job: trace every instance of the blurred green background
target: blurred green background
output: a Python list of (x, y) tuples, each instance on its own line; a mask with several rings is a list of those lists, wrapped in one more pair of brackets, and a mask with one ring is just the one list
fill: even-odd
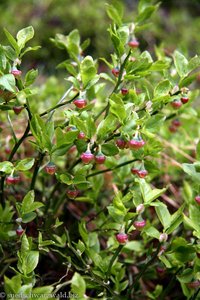
[[(109, 54), (112, 50), (112, 47), (107, 30), (106, 30), (110, 22), (106, 14), (105, 2), (114, 4), (116, 1), (106, 0), (42, 0), (0, 0), (0, 11), (1, 15), (0, 22), (0, 39), (2, 44), (7, 43), (3, 31), (4, 26), (14, 35), (22, 28), (31, 25), (35, 28), (35, 38), (30, 43), (30, 45), (42, 45), (41, 49), (35, 52), (31, 52), (25, 56), (23, 67), (29, 68), (33, 67), (42, 69), (44, 73), (54, 73), (56, 65), (67, 58), (65, 52), (56, 48), (50, 40), (57, 33), (67, 34), (72, 30), (76, 28), (81, 32), (82, 41), (90, 37), (91, 43), (86, 54), (89, 53), (95, 57), (105, 57), (109, 58)], [(162, 0), (160, 6), (158, 13), (154, 14), (149, 28), (137, 36), (140, 41), (141, 49), (153, 50), (155, 45), (163, 44), (167, 52), (171, 53), (176, 47), (186, 54), (188, 50), (190, 55), (199, 54), (200, 36), (200, 0)], [(134, 21), (134, 15), (139, 1), (133, 0), (121, 1), (122, 5), (124, 5), (126, 22)], [(159, 1), (151, 1), (156, 3)]]

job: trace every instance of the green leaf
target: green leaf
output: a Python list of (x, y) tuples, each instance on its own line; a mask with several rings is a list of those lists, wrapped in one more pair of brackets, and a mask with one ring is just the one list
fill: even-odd
[(72, 31), (71, 31), (67, 37), (67, 40), (65, 36), (61, 35), (56, 35), (60, 37), (60, 41), (62, 41), (64, 46), (66, 47), (71, 58), (75, 59), (78, 63), (78, 57), (80, 53), (80, 35), (78, 30), (76, 29)]
[(5, 292), (8, 294), (17, 294), (21, 286), (21, 275), (17, 275), (13, 276), (10, 280), (8, 277), (4, 276), (4, 284)]
[(15, 167), (15, 170), (22, 171), (26, 171), (32, 168), (34, 164), (35, 159), (33, 158), (28, 158), (18, 161)]
[(164, 189), (154, 189), (149, 192), (145, 199), (146, 203), (148, 203), (148, 204), (160, 197), (166, 190), (166, 188), (162, 188)]
[(0, 78), (0, 87), (8, 91), (16, 93), (14, 92), (16, 92), (15, 81), (15, 77), (11, 74), (4, 74), (6, 75), (2, 75)]
[(155, 88), (154, 93), (154, 97), (158, 97), (166, 95), (168, 95), (170, 90), (171, 90), (171, 85), (170, 81), (166, 79), (166, 80), (159, 82), (157, 86)]
[(200, 231), (200, 227), (199, 224), (197, 224), (194, 222), (184, 214), (183, 215), (183, 219), (185, 224), (189, 226), (191, 228), (197, 231), (198, 233)]
[(42, 47), (40, 46), (36, 46), (32, 47), (28, 47), (21, 53), (20, 58), (21, 58), (28, 52), (32, 51), (36, 51)]
[(197, 227), (199, 227), (199, 232), (200, 230), (199, 220), (199, 216), (200, 210), (195, 206), (197, 205), (194, 205), (190, 204), (189, 209), (189, 217), (196, 226)]
[(155, 227), (151, 226), (145, 226), (145, 228), (143, 230), (147, 235), (154, 238), (159, 239), (160, 235), (160, 233)]
[(178, 237), (174, 239), (171, 246), (171, 250), (174, 254), (174, 256), (177, 260), (183, 264), (189, 261), (194, 259), (195, 252), (194, 248), (190, 243), (189, 245), (185, 239), (181, 237)]
[(169, 62), (160, 60), (158, 60), (154, 62), (153, 63), (151, 66), (149, 70), (152, 71), (162, 71), (168, 68), (169, 68)]
[(33, 70), (28, 71), (25, 77), (25, 84), (24, 82), (25, 87), (27, 87), (31, 85), (35, 80), (38, 75), (38, 70), (37, 70), (31, 69)]
[(25, 233), (22, 238), (22, 240), (20, 252), (22, 257), (26, 255), (26, 254), (30, 249), (29, 242), (27, 237)]
[(151, 202), (155, 200), (166, 191), (166, 188), (160, 189), (152, 189), (150, 185), (143, 179), (139, 179), (138, 181), (139, 181), (140, 188), (144, 201), (146, 204), (150, 204)]
[(88, 245), (89, 235), (88, 237), (88, 232), (86, 228), (86, 225), (84, 221), (81, 221), (78, 225), (80, 236), (81, 234), (82, 239), (86, 245)]
[(161, 261), (166, 267), (167, 268), (172, 268), (173, 266), (171, 262), (169, 261), (165, 255), (161, 255), (160, 257), (159, 255), (159, 258)]
[(66, 174), (61, 174), (59, 178), (61, 181), (62, 182), (68, 185), (71, 185), (73, 182), (72, 177), (70, 175)]
[(77, 246), (78, 251), (79, 250), (81, 254), (85, 251), (85, 247), (84, 243), (80, 240), (79, 239)]
[[(40, 300), (44, 300), (44, 295), (45, 295), (46, 300), (51, 299), (52, 299), (51, 293), (52, 295), (53, 293), (54, 287), (52, 286), (43, 286), (41, 287), (37, 287), (32, 289), (31, 295), (31, 299)], [(46, 297), (48, 294), (49, 296), (50, 297)]]
[(43, 241), (42, 239), (42, 235), (40, 231), (39, 233), (38, 240), (39, 248), (40, 248), (51, 245), (55, 244), (55, 242), (51, 240), (47, 240)]
[(113, 156), (119, 153), (119, 149), (118, 148), (115, 144), (110, 143), (106, 143), (102, 145), (102, 151), (104, 155), (109, 156)]
[(67, 151), (70, 149), (72, 145), (70, 144), (63, 144), (65, 145), (61, 145), (57, 147), (58, 146), (53, 146), (51, 153), (52, 158), (56, 158), (57, 156), (61, 156), (66, 155)]
[(31, 212), (32, 212), (38, 208), (43, 206), (43, 203), (39, 202), (34, 202), (35, 194), (34, 195), (34, 190), (32, 190), (28, 192), (24, 198), (22, 202), (21, 210), (22, 214), (27, 214)]
[(6, 50), (4, 47), (4, 50), (2, 46), (0, 46), (0, 66), (1, 70), (5, 70), (6, 69), (7, 61), (6, 54), (8, 57), (7, 52), (8, 50), (10, 54), (11, 51), (11, 57), (13, 57), (13, 54), (15, 58), (15, 53), (12, 53), (15, 51), (9, 46), (8, 45)]
[(122, 34), (123, 36), (123, 33), (118, 31), (115, 25), (108, 27), (109, 34), (110, 32), (111, 39), (115, 49), (116, 53), (118, 57), (121, 57), (125, 51), (124, 47), (125, 43), (124, 44), (122, 40), (123, 38), (124, 40), (124, 35), (122, 39), (121, 37)]
[(23, 264), (26, 270), (26, 274), (28, 274), (32, 272), (37, 266), (39, 261), (39, 251), (29, 251), (26, 256), (25, 260), (24, 260)]
[(200, 160), (200, 140), (197, 144), (196, 149), (196, 157), (199, 162)]
[(158, 5), (156, 6), (148, 6), (142, 10), (138, 16), (136, 17), (136, 21), (137, 23), (141, 23), (149, 19), (155, 10), (157, 9)]
[(196, 166), (198, 166), (198, 163), (191, 164), (185, 163), (181, 165), (183, 166), (182, 167), (185, 173), (187, 173), (190, 177), (191, 175), (191, 179), (198, 183), (200, 183), (200, 172), (197, 172), (196, 170)]
[(83, 175), (75, 175), (73, 179), (74, 186), (75, 185), (83, 183), (87, 183), (89, 181), (87, 181), (85, 176)]
[(125, 249), (129, 250), (134, 251), (139, 253), (145, 249), (142, 248), (144, 248), (141, 242), (139, 241), (130, 241), (124, 246), (124, 250), (127, 250)]
[(137, 7), (138, 11), (138, 14), (141, 14), (144, 10), (150, 6), (151, 6), (151, 2), (153, 1), (145, 0), (140, 0)]
[(166, 205), (163, 203), (158, 201), (154, 203), (153, 202), (152, 206), (155, 206), (156, 213), (165, 230), (170, 226), (171, 222), (171, 216), (168, 210)]
[(180, 77), (184, 77), (188, 75), (188, 61), (185, 56), (178, 51), (176, 50), (174, 53), (173, 59), (174, 57), (174, 62), (177, 72), (178, 73)]
[(200, 66), (200, 57), (196, 55), (194, 57), (190, 59), (188, 66), (188, 72), (192, 72), (193, 71)]
[(193, 275), (193, 270), (189, 268), (188, 268), (184, 270), (183, 271), (181, 274), (182, 275), (177, 275), (178, 280), (183, 283), (188, 283), (192, 281), (194, 274)]
[(114, 115), (110, 114), (108, 114), (108, 115), (105, 119), (100, 122), (97, 128), (97, 137), (98, 141), (104, 140), (106, 136), (110, 133), (116, 128), (118, 120), (117, 119)]
[(118, 222), (122, 223), (124, 220), (125, 215), (124, 214), (121, 210), (121, 209), (118, 208), (111, 205), (110, 204), (107, 208), (110, 216), (117, 222)]
[(75, 88), (79, 90), (80, 88), (80, 83), (76, 77), (70, 76), (65, 79), (73, 84)]
[(44, 204), (40, 202), (36, 201), (30, 205), (29, 209), (27, 209), (25, 213), (27, 214), (28, 213), (32, 212), (41, 207), (45, 205)]
[(190, 183), (186, 181), (184, 181), (183, 184), (183, 196), (186, 203), (191, 204), (189, 203), (193, 202), (193, 191), (192, 187)]
[(74, 76), (74, 77), (77, 76), (77, 71), (75, 67), (68, 62), (68, 61), (69, 60), (65, 61), (57, 65), (58, 70), (60, 68), (66, 68), (69, 73), (70, 74)]
[(122, 214), (125, 215), (127, 211), (123, 203), (120, 193), (119, 193), (114, 197), (113, 202), (113, 206), (121, 211)]
[(81, 47), (82, 51), (83, 51), (88, 48), (91, 42), (90, 38), (87, 38), (81, 45)]
[(183, 205), (172, 215), (171, 216), (171, 222), (170, 226), (166, 231), (167, 234), (170, 234), (182, 223), (183, 219), (183, 212), (185, 205)]
[[(14, 108), (12, 106), (3, 104), (4, 105), (0, 105), (0, 110), (4, 111), (11, 110)], [(3, 129), (0, 129), (0, 133), (2, 130)]]
[(90, 56), (86, 56), (82, 61), (80, 65), (80, 67), (81, 79), (83, 84), (83, 88), (86, 88), (88, 84), (95, 76), (97, 71), (96, 68), (95, 64), (92, 57)]
[(178, 86), (179, 84), (179, 88), (186, 87), (184, 86), (188, 86), (194, 81), (195, 81), (198, 75), (198, 73), (192, 73), (192, 75), (187, 76), (183, 78), (180, 80)]
[(70, 124), (71, 124), (75, 125), (78, 129), (79, 130), (83, 132), (87, 135), (87, 131), (88, 131), (87, 129), (86, 122), (82, 121), (80, 118), (79, 116), (79, 118), (73, 115), (71, 118), (71, 120)]
[(18, 56), (20, 52), (19, 46), (18, 45), (14, 37), (4, 28), (4, 32), (7, 38), (11, 45), (15, 50), (16, 52), (16, 56)]
[[(107, 73), (101, 73), (100, 75), (103, 79), (105, 76), (106, 81), (107, 80), (113, 82), (114, 85), (115, 81), (112, 80), (112, 81), (111, 80), (111, 79), (110, 75), (109, 77)], [(104, 57), (98, 58), (101, 60), (110, 68), (108, 69), (112, 69), (113, 65), (107, 61)]]
[[(134, 80), (138, 78), (139, 77), (135, 77), (136, 75), (140, 75), (142, 71), (147, 71), (152, 65), (153, 61), (151, 56), (149, 52), (148, 51), (144, 51), (137, 60), (131, 63), (129, 63), (127, 70), (127, 75), (125, 75), (125, 79), (129, 79), (129, 78)], [(128, 75), (132, 74), (133, 76), (133, 78), (132, 78)], [(146, 76), (145, 74), (142, 75)]]
[(35, 195), (34, 190), (32, 190), (28, 192), (24, 198), (22, 202), (22, 209), (23, 213), (26, 213), (29, 209), (29, 208), (34, 201)]
[(94, 120), (92, 116), (91, 115), (87, 115), (86, 119), (87, 129), (87, 134), (90, 139), (91, 137), (92, 139), (93, 135), (95, 135), (96, 131), (96, 125)]
[[(129, 38), (130, 33), (129, 28), (129, 26), (125, 25), (122, 26), (117, 29), (118, 36), (119, 34), (120, 42), (122, 43), (123, 47), (127, 42)], [(124, 47), (123, 48), (124, 50)]]
[(126, 118), (126, 112), (124, 104), (120, 96), (119, 96), (115, 94), (114, 93), (110, 99), (109, 98), (110, 108), (110, 112), (114, 114), (119, 120), (119, 121), (123, 123)]
[(79, 273), (75, 272), (71, 280), (71, 289), (72, 293), (77, 294), (79, 298), (80, 297), (86, 298), (84, 297), (86, 289), (86, 285), (84, 280), (82, 276)]
[(34, 212), (31, 212), (29, 213), (24, 214), (20, 217), (22, 217), (22, 222), (24, 223), (28, 223), (35, 219), (37, 216), (38, 215)]
[(3, 161), (5, 162), (0, 162), (0, 171), (6, 173), (6, 174), (10, 174), (12, 172), (13, 168), (13, 164), (12, 163), (8, 161)]
[(115, 8), (113, 5), (107, 4), (106, 5), (106, 10), (107, 14), (111, 20), (119, 26), (123, 25), (122, 24), (122, 19), (123, 13), (122, 6), (119, 6), (118, 2), (117, 4), (116, 2)]
[(27, 41), (28, 41), (33, 38), (34, 34), (34, 30), (32, 26), (27, 26), (29, 27), (24, 28), (17, 33), (17, 44), (20, 50), (21, 51), (24, 47)]
[(56, 144), (58, 148), (60, 146), (72, 144), (77, 137), (78, 133), (78, 130), (69, 131), (65, 133), (63, 132), (61, 128), (57, 127), (59, 128), (56, 128), (55, 132), (56, 138)]
[(2, 69), (6, 69), (7, 60), (6, 57), (10, 59), (12, 61), (14, 61), (17, 57), (16, 51), (10, 46), (4, 46), (0, 46), (0, 48), (3, 47), (1, 48), (5, 51), (1, 51), (1, 65)]
[(46, 150), (51, 151), (52, 147), (51, 138), (49, 135), (48, 128), (46, 125), (46, 124), (42, 118), (38, 115), (36, 114), (32, 117), (30, 125), (32, 133), (36, 140), (38, 145), (42, 150)]
[(149, 132), (153, 133), (157, 133), (163, 124), (163, 123), (166, 118), (166, 116), (162, 114), (158, 113), (158, 114), (152, 116), (152, 114), (149, 118), (148, 117), (144, 123), (145, 127), (148, 131)]

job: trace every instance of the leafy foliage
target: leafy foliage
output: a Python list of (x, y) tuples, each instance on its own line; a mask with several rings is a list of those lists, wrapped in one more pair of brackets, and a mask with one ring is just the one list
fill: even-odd
[[(158, 8), (152, 1), (140, 0), (134, 22), (125, 23), (122, 4), (107, 5), (107, 14), (111, 21), (109, 32), (114, 51), (109, 59), (101, 58), (107, 67), (102, 73), (98, 61), (90, 55), (84, 56), (83, 52), (88, 45), (88, 41), (82, 42), (77, 28), (67, 35), (57, 34), (51, 42), (68, 54), (69, 59), (61, 63), (67, 74), (63, 84), (51, 77), (42, 87), (35, 84), (39, 71), (32, 69), (25, 74), (20, 70), (24, 55), (31, 50), (37, 51), (38, 47), (27, 47), (27, 43), (35, 36), (32, 25), (22, 29), (14, 36), (4, 29), (9, 45), (1, 46), (0, 105), (3, 123), (1, 143), (5, 152), (1, 154), (0, 171), (1, 180), (0, 189), (0, 230), (2, 258), (0, 262), (4, 279), (4, 291), (8, 294), (22, 294), (29, 297), (54, 299), (59, 291), (66, 291), (82, 300), (88, 297), (95, 299), (140, 299), (148, 295), (149, 299), (162, 299), (166, 296), (193, 299), (198, 295), (199, 279), (199, 212), (200, 208), (199, 169), (199, 112), (194, 103), (198, 97), (194, 75), (200, 64), (200, 58), (196, 55), (191, 59), (177, 49), (169, 56), (160, 47), (153, 52), (141, 50), (137, 34), (144, 29)], [(177, 286), (177, 291), (173, 292), (173, 284)]]

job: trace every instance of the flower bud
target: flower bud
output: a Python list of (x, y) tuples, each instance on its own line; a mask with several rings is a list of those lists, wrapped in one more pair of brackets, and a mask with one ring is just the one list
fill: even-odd
[(22, 218), (18, 218), (15, 220), (17, 224), (21, 224), (22, 222)]
[(142, 213), (143, 213), (145, 208), (143, 204), (139, 204), (136, 208), (136, 212), (141, 214)]
[(166, 242), (168, 238), (168, 235), (166, 233), (162, 233), (162, 235), (161, 233), (159, 239), (160, 243)]

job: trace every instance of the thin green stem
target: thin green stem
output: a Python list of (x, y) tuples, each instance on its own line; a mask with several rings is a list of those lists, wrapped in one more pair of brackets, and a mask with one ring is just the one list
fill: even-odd
[(25, 139), (27, 138), (30, 128), (30, 124), (28, 122), (28, 124), (25, 131), (23, 135), (17, 142), (14, 146), (11, 152), (8, 160), (11, 161), (12, 161), (12, 160), (14, 156), (21, 144), (24, 140)]
[(102, 170), (89, 174), (86, 178), (92, 177), (106, 172), (112, 171), (119, 168), (132, 163), (136, 161), (138, 161), (138, 159), (133, 159), (128, 161), (127, 161), (120, 164), (112, 168), (108, 168), (104, 170)]
[(133, 224), (133, 223), (137, 218), (137, 216), (135, 216), (131, 221), (129, 225), (126, 227), (125, 231), (127, 234), (129, 230)]
[[(129, 58), (131, 53), (131, 49), (130, 49), (120, 68), (120, 70), (117, 82), (110, 96), (114, 93), (116, 92), (122, 81), (122, 78), (125, 66)], [(105, 118), (108, 114), (110, 105), (108, 101), (108, 103), (106, 107), (106, 111)]]
[[(29, 135), (30, 127), (30, 123), (32, 116), (31, 112), (30, 111), (28, 101), (25, 107), (28, 113), (29, 119), (28, 124), (22, 137), (18, 140), (16, 138), (15, 143), (15, 144), (11, 152), (8, 160), (11, 161), (12, 161), (13, 158), (18, 149), (22, 143)], [(49, 112), (54, 111), (59, 107), (66, 105), (66, 104), (71, 102), (77, 97), (79, 93), (78, 93), (71, 99), (61, 103), (66, 96), (65, 93), (58, 103), (58, 104), (51, 108), (40, 114), (40, 116), (44, 116), (48, 114)], [(5, 203), (4, 195), (4, 191), (5, 175), (1, 177), (0, 188), (0, 201), (3, 206)], [(32, 177), (31, 187), (35, 185), (35, 182), (36, 178)], [(37, 177), (36, 172), (35, 175), (32, 175)], [(38, 168), (37, 172), (38, 174), (38, 170), (39, 170)]]
[(7, 259), (7, 263), (1, 271), (0, 274), (0, 278), (2, 278), (5, 273), (10, 266), (12, 262), (16, 262), (17, 260), (17, 258), (12, 258), (8, 260)]
[[(29, 121), (25, 131), (23, 135), (15, 144), (9, 156), (8, 160), (11, 161), (12, 161), (12, 160), (14, 156), (21, 144), (28, 135), (30, 128), (30, 126)], [(6, 204), (5, 203), (4, 194), (4, 187), (5, 179), (5, 175), (1, 177), (0, 190), (0, 200), (2, 205)]]
[(51, 203), (51, 200), (54, 194), (61, 184), (61, 182), (57, 181), (55, 185), (54, 186), (53, 190), (51, 191), (50, 195), (47, 199), (45, 206), (45, 214), (47, 212), (50, 207)]
[(36, 181), (38, 175), (39, 169), (42, 163), (43, 159), (45, 155), (45, 154), (40, 152), (37, 160), (36, 161), (35, 167), (34, 170), (32, 179), (30, 187), (30, 190), (34, 189)]
[[(70, 92), (72, 89), (72, 87), (68, 89), (61, 98), (58, 102), (57, 105), (61, 104)], [(55, 110), (57, 107), (53, 110), (52, 110), (47, 121), (48, 122), (51, 120), (55, 111)]]
[(5, 176), (3, 176), (1, 177), (0, 188), (0, 200), (3, 207), (5, 205), (4, 194), (4, 188)]
[(72, 171), (72, 170), (77, 164), (81, 162), (81, 159), (80, 158), (78, 159), (69, 167), (68, 172)]
[(46, 115), (51, 112), (55, 113), (53, 112), (58, 108), (70, 103), (80, 94), (78, 92), (74, 97), (69, 100), (62, 102), (61, 100), (65, 98), (66, 96), (64, 95), (58, 103), (58, 104), (47, 110), (40, 114), (41, 117)]
[(71, 241), (68, 230), (65, 228), (66, 233), (67, 237), (68, 246), (83, 265), (84, 266), (87, 268), (87, 272), (90, 274), (91, 278), (90, 277), (87, 279), (91, 279), (91, 281), (94, 281), (108, 290), (111, 295), (114, 295), (114, 293), (110, 287), (109, 286), (109, 285), (104, 282), (103, 282), (101, 278), (95, 274), (93, 272), (89, 267), (88, 269), (88, 265), (77, 251), (73, 246), (71, 242)]
[(89, 276), (84, 276), (84, 278), (91, 281), (96, 283), (100, 286), (104, 287), (112, 296), (116, 296), (114, 292), (112, 290), (106, 283), (102, 282), (102, 280), (98, 279), (93, 273), (89, 275), (91, 275), (91, 277)]
[(190, 299), (191, 300), (195, 300), (197, 297), (200, 291), (200, 286), (197, 291), (195, 293)]
[(131, 54), (131, 49), (130, 49), (120, 68), (120, 70), (117, 83), (112, 93), (115, 93), (117, 90), (122, 81), (122, 77), (123, 75), (124, 69), (129, 58)]
[(153, 255), (152, 256), (142, 269), (137, 275), (135, 279), (134, 284), (130, 288), (128, 292), (128, 294), (131, 294), (132, 292), (135, 288), (138, 283), (138, 282), (142, 276), (146, 271), (151, 264), (155, 261), (160, 250), (161, 244), (159, 243), (157, 248)]
[[(22, 137), (17, 141), (16, 142), (12, 150), (8, 159), (10, 161), (12, 161), (13, 158), (18, 149), (24, 140), (25, 139), (26, 139), (29, 134), (30, 126), (30, 121), (32, 117), (31, 113), (28, 106), (26, 104), (25, 107), (28, 113), (29, 117), (29, 119), (28, 124)], [(1, 177), (0, 190), (0, 200), (3, 206), (5, 204), (4, 193), (4, 187), (5, 179), (5, 175)]]
[[(176, 276), (182, 269), (182, 267), (180, 268), (174, 273), (169, 282), (167, 286), (162, 292), (159, 298), (160, 300), (164, 300), (167, 295), (169, 295), (169, 292), (172, 288), (176, 282)], [(191, 300), (194, 300), (195, 298), (194, 299), (192, 298)]]
[(14, 138), (15, 143), (17, 143), (17, 139), (13, 126), (8, 112), (7, 111), (7, 116), (8, 122), (10, 126), (13, 138)]
[[(124, 245), (119, 245), (117, 249), (116, 248), (115, 252), (110, 261), (108, 269), (106, 276), (106, 280), (107, 279), (110, 277), (111, 271), (112, 266), (116, 258), (117, 258), (121, 251)], [(137, 215), (130, 223), (126, 229), (125, 232), (128, 233), (128, 231), (132, 225), (134, 221), (137, 217)]]
[[(111, 95), (116, 92), (122, 81), (122, 78), (125, 66), (131, 54), (131, 49), (130, 49), (120, 68), (118, 79), (116, 84), (114, 88), (108, 98), (110, 98)], [(108, 114), (110, 105), (108, 101), (108, 104), (98, 113), (96, 117), (94, 117), (95, 122), (101, 115), (102, 114), (106, 111), (105, 118)]]
[(125, 245), (120, 244), (116, 250), (110, 261), (108, 268), (108, 270), (106, 276), (106, 280), (108, 280), (108, 277), (109, 279), (111, 273), (111, 269), (113, 265), (114, 262), (120, 253), (122, 249), (124, 246)]
[(106, 109), (107, 106), (105, 107), (94, 117), (94, 121), (96, 121), (102, 114)]
[(62, 195), (59, 197), (58, 201), (56, 201), (54, 208), (53, 206), (53, 211), (54, 215), (57, 213), (58, 209), (64, 200), (65, 198), (66, 200), (66, 192), (64, 191)]
[[(105, 143), (109, 141), (118, 136), (120, 136), (120, 133), (115, 133), (117, 134), (113, 134), (105, 140)], [(116, 129), (117, 130), (119, 127)]]
[(178, 115), (174, 113), (172, 114), (168, 116), (167, 116), (165, 120), (169, 120), (177, 116)]
[(86, 222), (86, 224), (87, 224), (96, 219), (98, 215), (102, 213), (106, 208), (107, 210), (107, 206), (103, 207), (102, 209), (100, 209), (98, 213), (97, 213)]

